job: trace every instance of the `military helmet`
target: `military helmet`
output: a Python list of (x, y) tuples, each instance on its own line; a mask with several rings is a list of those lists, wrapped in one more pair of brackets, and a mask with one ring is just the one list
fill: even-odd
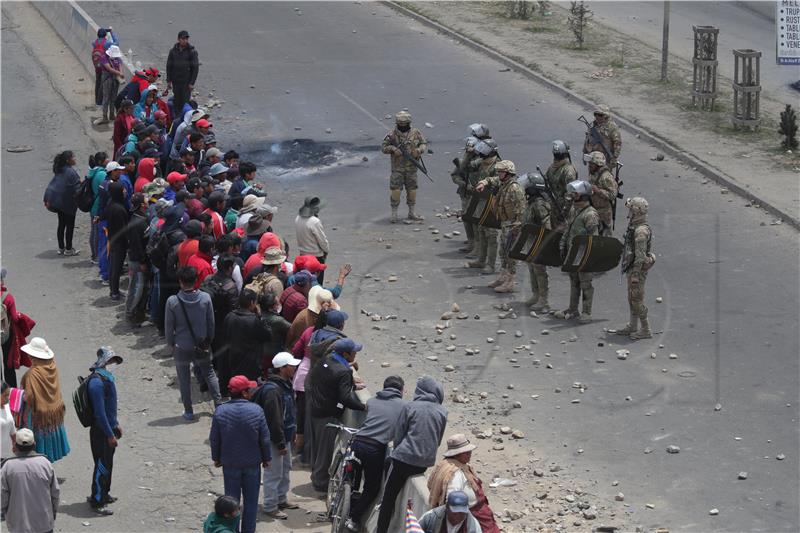
[(601, 115), (607, 117), (611, 115), (609, 106), (604, 104), (602, 104), (597, 106), (593, 112), (594, 115)]
[(594, 151), (583, 155), (583, 159), (585, 162), (589, 162), (599, 166), (606, 166), (606, 157), (602, 152), (598, 151)]
[(496, 149), (496, 147), (492, 147), (487, 141), (490, 141), (491, 139), (485, 140), (479, 140), (476, 144), (474, 148), (475, 152), (483, 157), (487, 157), (491, 155)]
[(518, 184), (529, 194), (535, 190), (540, 191), (544, 191), (546, 188), (545, 181), (542, 175), (537, 172), (533, 172), (520, 175), (517, 179)]
[(483, 139), (483, 142), (487, 144), (492, 150), (496, 152), (498, 148), (498, 146), (496, 142), (493, 138), (485, 138), (487, 139)]
[(554, 140), (552, 148), (553, 154), (559, 154), (557, 155), (565, 154), (569, 152), (569, 145), (565, 142), (561, 140)]
[(581, 180), (575, 180), (567, 184), (566, 190), (568, 194), (578, 194), (582, 196), (590, 196), (592, 193), (592, 188), (591, 184), (585, 181)]
[(631, 198), (627, 198), (625, 202), (625, 206), (631, 211), (631, 215), (635, 216), (638, 215), (646, 215), (648, 211), (649, 207), (648, 203), (645, 198), (639, 197), (635, 197)]
[(516, 171), (515, 164), (510, 160), (502, 160), (495, 164), (495, 170), (498, 172), (504, 171), (512, 175), (516, 175)]
[(474, 136), (480, 139), (484, 139), (489, 138), (490, 132), (488, 128), (485, 124), (479, 123), (474, 123), (469, 126), (469, 128), (472, 136)]
[(480, 141), (477, 137), (473, 136), (469, 136), (465, 138), (465, 143), (466, 147), (475, 149), (475, 147)]
[(395, 120), (397, 124), (410, 124), (412, 119), (411, 114), (406, 111), (399, 111), (395, 116)]

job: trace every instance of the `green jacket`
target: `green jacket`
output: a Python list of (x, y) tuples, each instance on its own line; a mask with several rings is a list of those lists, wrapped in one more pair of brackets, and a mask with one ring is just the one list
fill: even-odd
[(563, 234), (560, 243), (560, 249), (562, 254), (566, 254), (573, 241), (574, 237), (581, 235), (599, 235), (599, 225), (600, 221), (597, 211), (590, 205), (579, 207), (574, 204), (570, 213), (570, 217), (566, 231)]
[(544, 228), (548, 230), (552, 230), (551, 217), (550, 219), (551, 207), (550, 203), (540, 196), (537, 195), (529, 202), (523, 218), (523, 223), (528, 224), (533, 224)]
[(240, 517), (238, 516), (231, 518), (218, 517), (215, 512), (211, 512), (208, 516), (204, 523), (203, 528), (203, 533), (237, 533)]

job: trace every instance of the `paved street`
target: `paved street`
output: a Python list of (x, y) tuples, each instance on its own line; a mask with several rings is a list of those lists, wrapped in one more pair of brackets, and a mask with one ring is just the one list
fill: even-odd
[[(583, 532), (600, 523), (667, 527), (672, 531), (796, 531), (798, 527), (798, 375), (798, 234), (786, 225), (770, 226), (771, 217), (673, 161), (651, 162), (656, 150), (628, 135), (624, 137), (625, 195), (648, 197), (658, 261), (648, 280), (647, 304), (656, 334), (651, 341), (629, 342), (603, 333), (627, 319), (627, 304), (617, 271), (596, 280), (594, 323), (583, 326), (526, 316), (527, 273), (520, 269), (516, 295), (500, 297), (484, 287), (489, 280), (461, 267), (460, 238), (442, 239), (442, 234), (462, 227), (452, 218), (434, 217), (459, 203), (448, 173), (470, 122), (488, 123), (503, 155), (524, 172), (549, 163), (550, 141), (561, 137), (579, 153), (584, 131), (574, 118), (585, 111), (493, 62), (375, 3), (129, 3), (89, 2), (81, 4), (98, 23), (120, 30), (123, 50), (134, 49), (134, 59), (161, 67), (179, 29), (188, 29), (202, 61), (197, 85), (203, 102), (211, 91), (226, 104), (211, 112), (219, 144), (263, 161), (273, 144), (298, 138), (335, 143), (351, 158), (319, 172), (259, 173), (278, 209), (275, 228), (294, 245), (292, 220), (305, 194), (318, 194), (329, 201), (321, 215), (332, 242), (331, 269), (349, 261), (355, 268), (340, 301), (349, 314), (348, 334), (365, 342), (362, 372), (373, 391), (389, 372), (399, 372), (408, 382), (427, 372), (466, 393), (490, 392), (490, 399), (462, 405), (449, 402), (449, 433), (498, 424), (523, 429), (527, 439), (506, 444), (506, 451), (491, 451), (490, 441), (478, 441), (484, 481), (536, 458), (563, 466), (564, 483), (580, 483), (596, 502), (616, 510), (596, 522), (565, 528)], [(85, 215), (77, 233), (85, 253), (68, 261), (55, 256), (55, 218), (40, 203), (55, 150), (76, 149), (81, 174), (97, 133), (84, 134), (87, 111), (72, 102), (90, 103), (90, 81), (78, 81), (66, 62), (55, 72), (35, 64), (34, 55), (48, 65), (59, 64), (54, 38), (41, 26), (30, 56), (15, 31), (3, 31), (2, 261), (20, 308), (38, 320), (36, 331), (55, 347), (65, 394), (69, 393), (99, 344), (111, 344), (128, 358), (119, 373), (123, 424), (130, 428), (117, 457), (114, 492), (122, 498), (114, 518), (94, 518), (85, 506), (91, 460), (70, 404), (68, 428), (75, 450), (55, 468), (65, 480), (59, 531), (81, 531), (86, 520), (95, 531), (182, 531), (197, 527), (222, 487), (221, 473), (212, 469), (206, 446), (210, 405), (195, 425), (182, 424), (172, 365), (156, 335), (123, 326), (87, 260)], [(388, 225), (388, 161), (376, 149), (392, 122), (384, 117), (407, 107), (435, 150), (426, 160), (435, 185), (422, 178), (419, 206), (427, 221), (418, 226)], [(453, 323), (455, 352), (434, 341), (436, 322), (454, 300), (474, 318)], [(487, 491), (495, 511), (519, 507), (532, 496), (501, 488)], [(320, 510), (301, 471), (292, 490), (308, 511)], [(565, 276), (551, 276), (551, 302), (561, 309), (569, 295)], [(320, 531), (301, 511), (285, 529)], [(521, 318), (499, 320), (493, 303), (514, 305)], [(542, 525), (533, 514), (509, 525), (509, 532)], [(399, 318), (375, 326), (359, 309)], [(35, 151), (9, 155), (5, 147), (32, 144)], [(538, 341), (531, 352), (513, 350), (531, 339)], [(616, 236), (624, 231), (624, 209), (619, 209)], [(620, 347), (632, 350), (626, 361), (615, 358)], [(261, 521), (258, 531), (276, 531), (276, 524)], [(464, 346), (482, 350), (475, 357), (464, 356)], [(571, 386), (577, 381), (589, 386), (583, 395)], [(673, 443), (682, 449), (677, 456), (664, 452)], [(740, 470), (749, 472), (747, 481), (736, 481)], [(625, 506), (612, 501), (624, 491)], [(448, 362), (457, 370), (444, 375)]]

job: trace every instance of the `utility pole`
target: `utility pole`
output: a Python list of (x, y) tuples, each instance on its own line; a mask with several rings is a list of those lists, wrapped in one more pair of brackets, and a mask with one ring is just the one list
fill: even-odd
[(670, 1), (671, 0), (664, 0), (663, 5), (663, 19), (662, 42), (661, 78), (662, 83), (663, 82), (667, 81), (668, 52), (669, 32)]

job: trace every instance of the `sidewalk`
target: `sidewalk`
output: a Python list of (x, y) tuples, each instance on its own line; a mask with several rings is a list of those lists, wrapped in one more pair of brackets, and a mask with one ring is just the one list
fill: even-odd
[[(785, 104), (761, 93), (762, 126), (756, 133), (733, 129), (730, 120), (732, 98), (729, 80), (720, 75), (718, 80), (719, 94), (717, 109), (711, 113), (694, 110), (691, 105), (691, 63), (685, 58), (670, 56), (670, 81), (664, 85), (658, 81), (660, 73), (660, 51), (637, 39), (596, 23), (589, 28), (587, 42), (583, 50), (575, 49), (572, 36), (566, 25), (567, 11), (554, 5), (551, 16), (543, 17), (537, 12), (529, 21), (506, 18), (504, 4), (492, 2), (462, 2), (455, 11), (451, 2), (404, 2), (399, 5), (524, 66), (560, 86), (565, 94), (572, 93), (590, 101), (609, 105), (613, 113), (642, 134), (649, 134), (675, 147), (687, 166), (704, 165), (707, 173), (726, 188), (750, 198), (750, 206), (765, 205), (778, 218), (800, 228), (800, 156), (782, 151), (776, 123)], [(625, 152), (624, 139), (633, 132), (626, 128), (623, 132), (623, 161)], [(565, 122), (578, 117), (564, 117)]]

